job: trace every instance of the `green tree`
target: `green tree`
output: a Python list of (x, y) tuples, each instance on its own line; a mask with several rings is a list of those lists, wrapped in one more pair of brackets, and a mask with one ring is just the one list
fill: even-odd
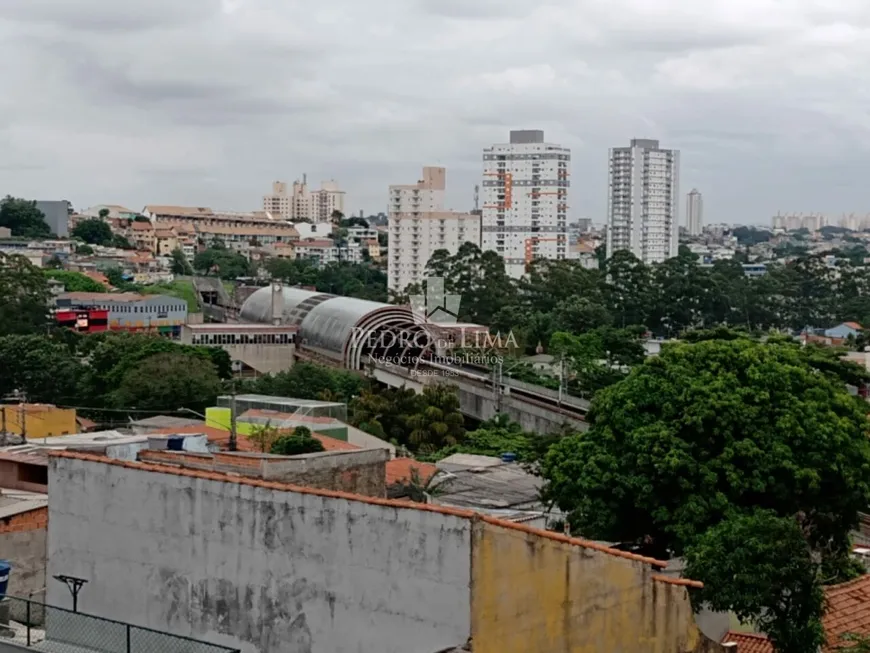
[(110, 284), (114, 287), (120, 289), (124, 289), (131, 284), (125, 280), (123, 271), (118, 267), (112, 267), (107, 269), (106, 269), (104, 273)]
[(46, 277), (41, 270), (33, 265), (24, 257), (17, 255), (10, 255), (0, 252), (0, 335), (35, 333), (48, 327), (48, 304), (51, 295)]
[(101, 219), (97, 218), (90, 218), (77, 223), (70, 233), (71, 237), (92, 245), (106, 246), (111, 245), (113, 238), (113, 234), (108, 223)]
[(578, 395), (589, 396), (623, 379), (633, 367), (642, 363), (645, 358), (645, 350), (641, 341), (643, 327), (620, 329), (606, 326), (597, 328), (577, 336), (564, 332), (557, 332), (552, 336), (549, 349), (552, 354), (564, 359), (565, 370)]
[(193, 270), (185, 255), (181, 249), (177, 248), (171, 252), (171, 270), (173, 274), (180, 275), (186, 275), (188, 276), (193, 275)]
[(106, 293), (106, 288), (104, 285), (82, 273), (60, 270), (44, 270), (46, 277), (63, 283), (66, 292), (81, 292)]
[(326, 392), (337, 401), (347, 403), (355, 396), (360, 394), (366, 385), (366, 381), (356, 374), (309, 363), (299, 363), (286, 371), (249, 381), (244, 384), (244, 392), (306, 399), (319, 400)]
[(490, 456), (500, 456), (505, 453), (515, 453), (518, 462), (534, 465), (540, 461), (559, 436), (525, 432), (519, 424), (510, 420), (506, 414), (500, 414), (490, 420), (481, 423), (478, 429), (468, 432), (460, 442), (441, 449), (428, 456), (427, 459), (437, 461), (457, 453)]
[(124, 236), (119, 234), (115, 234), (112, 238), (110, 245), (115, 248), (127, 250), (132, 250), (136, 247)]
[(201, 412), (213, 404), (221, 390), (221, 382), (215, 367), (209, 359), (180, 352), (170, 352), (153, 355), (130, 367), (123, 375), (117, 389), (111, 393), (111, 402), (116, 407), (128, 409), (132, 412), (141, 411), (177, 411), (180, 406)]
[(13, 236), (23, 238), (47, 238), (51, 236), (51, 229), (45, 221), (45, 215), (36, 207), (36, 202), (18, 198), (8, 195), (0, 201), (0, 227), (5, 227), (10, 229)]
[(270, 453), (277, 455), (291, 456), (304, 454), (321, 452), (325, 450), (323, 444), (316, 438), (315, 438), (307, 427), (301, 426), (295, 428), (292, 434), (279, 437), (272, 445)]
[(211, 247), (197, 254), (194, 258), (192, 266), (196, 271), (206, 274), (214, 274), (224, 279), (234, 279), (247, 275), (251, 270), (251, 265), (244, 255), (226, 248), (224, 244), (218, 241), (212, 243)]
[(94, 250), (91, 246), (84, 244), (80, 245), (77, 245), (75, 249), (76, 254), (84, 256), (89, 256), (94, 254)]
[[(112, 397), (113, 391), (120, 387), (127, 374), (149, 358), (162, 354), (176, 354), (190, 358), (198, 358), (212, 368), (221, 380), (231, 377), (231, 361), (226, 351), (216, 347), (181, 345), (156, 335), (121, 332), (112, 332), (90, 335), (79, 343), (78, 355), (89, 360), (80, 383), (83, 405), (98, 407), (119, 407)], [(183, 403), (176, 403), (172, 410), (176, 410), (179, 406), (194, 407)], [(202, 398), (199, 404), (206, 402), (208, 398)]]
[(433, 451), (442, 447), (455, 444), (465, 436), (464, 419), (459, 409), (459, 400), (455, 387), (444, 384), (425, 386), (421, 395), (419, 405), (413, 413), (408, 416), (407, 423), (411, 430), (408, 439), (409, 444), (422, 451)]
[[(797, 344), (733, 339), (673, 345), (633, 369), (626, 379), (598, 393), (589, 414), (593, 426), (587, 433), (561, 440), (548, 452), (543, 465), (545, 497), (569, 513), (573, 530), (589, 538), (638, 543), (647, 553), (661, 557), (686, 554), (695, 546), (714, 546), (702, 538), (724, 520), (749, 517), (762, 508), (780, 520), (795, 520), (814, 559), (829, 569), (849, 569), (842, 561), (850, 554), (849, 534), (870, 499), (870, 442), (867, 437), (867, 405), (849, 395), (837, 373), (820, 373), (812, 357)], [(712, 579), (711, 586), (724, 597), (740, 594), (740, 589), (727, 583), (727, 575), (697, 564), (692, 568), (699, 580)], [(745, 572), (776, 580), (768, 568), (749, 569), (750, 562), (737, 551), (721, 564), (746, 565)], [(813, 598), (804, 585), (774, 586), (771, 592)], [(809, 602), (788, 609), (788, 615), (813, 613)], [(767, 604), (752, 617), (778, 614), (778, 606)], [(790, 623), (796, 632), (807, 624)], [(775, 547), (778, 542), (768, 541), (764, 546)], [(780, 623), (778, 633), (790, 626)], [(727, 542), (719, 550), (730, 550)]]
[(826, 641), (821, 621), (824, 611), (824, 594), (818, 568), (797, 519), (793, 517), (780, 517), (770, 511), (759, 510), (748, 514), (735, 514), (703, 533), (687, 551), (686, 576), (703, 581), (705, 587), (697, 592), (696, 603), (707, 604), (715, 610), (733, 613), (744, 622), (752, 622), (756, 628), (767, 635), (779, 653), (816, 653)]
[(604, 304), (614, 318), (614, 325), (623, 327), (638, 324), (648, 325), (648, 319), (651, 303), (655, 296), (651, 269), (629, 251), (621, 250), (614, 253), (612, 257), (606, 261), (604, 268)]
[(43, 335), (12, 335), (0, 337), (0, 385), (0, 397), (6, 396), (16, 391), (25, 392), (29, 401), (43, 403), (66, 404), (74, 404), (76, 400), (76, 387), (82, 372), (81, 365), (71, 349), (64, 343)]

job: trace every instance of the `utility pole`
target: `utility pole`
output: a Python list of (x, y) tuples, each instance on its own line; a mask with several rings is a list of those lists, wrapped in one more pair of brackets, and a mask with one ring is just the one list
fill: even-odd
[(236, 395), (235, 382), (233, 381), (231, 390), (230, 401), (230, 423), (231, 431), (230, 429), (229, 450), (232, 451), (237, 451), (237, 435), (236, 416), (237, 412), (236, 405)]
[(19, 419), (21, 431), (21, 435), (23, 442), (27, 443), (26, 430), (26, 401), (27, 401), (25, 393), (21, 393), (20, 396), (19, 411), (20, 419)]
[(493, 387), (496, 403), (496, 413), (501, 413), (503, 387), (502, 389), (503, 377), (503, 362), (500, 358), (493, 370)]

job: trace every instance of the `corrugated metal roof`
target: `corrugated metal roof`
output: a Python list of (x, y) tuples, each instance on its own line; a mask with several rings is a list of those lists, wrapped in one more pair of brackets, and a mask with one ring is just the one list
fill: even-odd
[(42, 494), (15, 490), (0, 489), (0, 519), (3, 519), (34, 510), (46, 507), (48, 504), (48, 498), (46, 494)]

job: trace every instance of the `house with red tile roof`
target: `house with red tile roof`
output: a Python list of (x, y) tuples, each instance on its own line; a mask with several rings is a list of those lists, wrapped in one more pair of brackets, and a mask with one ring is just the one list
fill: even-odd
[[(864, 575), (856, 579), (845, 583), (827, 587), (825, 593), (827, 604), (823, 622), (827, 643), (822, 649), (822, 653), (841, 653), (850, 646), (843, 640), (843, 636), (851, 634), (870, 637), (870, 575)], [(723, 645), (730, 642), (738, 643), (737, 653), (776, 653), (773, 646), (765, 635), (729, 632), (722, 641)]]

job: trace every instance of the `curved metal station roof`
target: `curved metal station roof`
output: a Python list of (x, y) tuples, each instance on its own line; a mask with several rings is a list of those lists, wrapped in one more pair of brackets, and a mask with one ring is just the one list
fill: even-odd
[(414, 334), (426, 332), (408, 307), (333, 295), (293, 287), (269, 286), (256, 291), (244, 302), (240, 313), (241, 319), (249, 322), (272, 323), (277, 319), (281, 324), (292, 324), (298, 327), (297, 344), (307, 349), (341, 362), (344, 366), (353, 369), (361, 369), (364, 363), (363, 354), (370, 349), (366, 344), (374, 334), (388, 332)]

